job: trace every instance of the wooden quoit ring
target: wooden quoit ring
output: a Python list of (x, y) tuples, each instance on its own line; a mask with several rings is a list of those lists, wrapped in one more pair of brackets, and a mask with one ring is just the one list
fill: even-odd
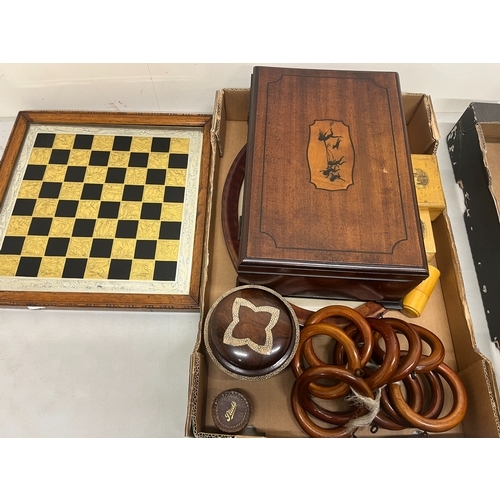
[(467, 410), (467, 396), (465, 388), (458, 375), (445, 363), (441, 363), (434, 371), (446, 380), (452, 391), (453, 397), (453, 403), (452, 408), (446, 416), (430, 418), (416, 413), (407, 403), (402, 395), (401, 388), (398, 384), (389, 384), (389, 390), (390, 396), (395, 408), (399, 415), (409, 422), (413, 426), (422, 430), (430, 432), (444, 432), (450, 430), (458, 425), (463, 419)]
[[(354, 324), (361, 335), (363, 340), (363, 347), (360, 353), (361, 359), (361, 366), (365, 366), (371, 357), (374, 346), (374, 343), (371, 328), (366, 319), (363, 315), (354, 309), (353, 309), (346, 306), (336, 305), (324, 307), (312, 314), (306, 323), (306, 327), (313, 324), (323, 323), (325, 320), (333, 318), (343, 318)], [(311, 360), (308, 358), (308, 362), (312, 364)]]
[(346, 369), (329, 365), (324, 365), (307, 368), (294, 383), (291, 396), (292, 410), (295, 417), (300, 426), (309, 436), (314, 437), (328, 438), (335, 437), (351, 437), (356, 429), (348, 428), (343, 426), (327, 429), (318, 425), (311, 420), (306, 411), (300, 403), (300, 393), (303, 391), (308, 391), (310, 385), (320, 378), (334, 378), (338, 379), (352, 387), (361, 394), (369, 398), (374, 399), (373, 393), (363, 379)]
[[(370, 318), (365, 318), (373, 332), (374, 346), (378, 344), (380, 338), (384, 339), (385, 349), (380, 351), (383, 357), (379, 361), (379, 365), (377, 369), (370, 370), (370, 375), (364, 378), (372, 390), (380, 388), (390, 381), (397, 369), (400, 361), (400, 349), (397, 336), (393, 329), (382, 319)], [(336, 344), (334, 352), (334, 364), (342, 367), (344, 358), (344, 350), (342, 344)], [(360, 341), (362, 340), (355, 325), (349, 325), (345, 332), (351, 337), (355, 335), (355, 338)], [(366, 365), (362, 365), (364, 370)]]
[[(384, 318), (384, 320), (396, 333), (400, 333), (408, 340), (408, 350), (407, 354), (401, 357), (399, 363), (398, 367), (392, 376), (390, 381), (395, 382), (403, 379), (414, 371), (422, 357), (422, 343), (420, 335), (417, 332), (408, 322), (394, 318)], [(378, 343), (374, 348), (374, 353), (376, 357), (380, 359), (384, 356), (384, 352)]]
[[(360, 357), (359, 353), (352, 339), (348, 337), (342, 329), (326, 323), (310, 324), (301, 330), (299, 346), (290, 365), (294, 374), (295, 378), (299, 378), (305, 371), (301, 362), (303, 351), (312, 339), (312, 337), (319, 335), (327, 335), (343, 345), (347, 354), (349, 370), (357, 375), (362, 376)], [(309, 390), (311, 395), (326, 399), (333, 399), (345, 396), (349, 393), (349, 385), (342, 382), (333, 386), (327, 386), (314, 383), (310, 384)], [(316, 355), (311, 366), (319, 367), (324, 366), (334, 366), (323, 363)]]
[(435, 369), (444, 361), (445, 353), (445, 349), (443, 344), (437, 336), (429, 330), (419, 325), (412, 324), (411, 326), (415, 329), (420, 336), (422, 341), (426, 343), (431, 349), (431, 353), (426, 356), (422, 356), (414, 371), (418, 373), (431, 371)]

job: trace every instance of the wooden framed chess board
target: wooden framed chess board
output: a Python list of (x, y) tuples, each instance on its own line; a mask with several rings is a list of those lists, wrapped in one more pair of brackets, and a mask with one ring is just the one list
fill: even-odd
[(210, 135), (211, 115), (187, 115), (41, 111), (19, 113), (0, 166), (0, 305), (132, 307), (191, 309), (198, 308), (210, 155)]

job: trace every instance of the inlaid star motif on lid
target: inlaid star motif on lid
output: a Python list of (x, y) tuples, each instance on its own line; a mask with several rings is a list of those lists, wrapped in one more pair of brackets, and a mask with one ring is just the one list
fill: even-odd
[[(278, 308), (270, 306), (256, 306), (251, 302), (243, 298), (238, 297), (234, 300), (232, 308), (232, 321), (224, 332), (223, 342), (228, 345), (235, 346), (239, 346), (248, 345), (249, 348), (262, 355), (270, 355), (273, 347), (273, 335), (272, 330), (279, 318), (280, 312)], [(271, 317), (268, 324), (265, 328), (265, 342), (263, 345), (259, 345), (249, 338), (236, 338), (232, 335), (236, 326), (240, 321), (240, 317), (239, 316), (241, 307), (249, 307), (254, 313), (265, 312), (269, 313)]]

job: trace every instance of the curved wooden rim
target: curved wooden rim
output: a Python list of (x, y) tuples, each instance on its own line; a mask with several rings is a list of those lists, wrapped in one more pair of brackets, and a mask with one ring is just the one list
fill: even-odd
[(389, 387), (390, 396), (398, 413), (413, 426), (428, 432), (444, 432), (450, 430), (458, 425), (464, 417), (467, 410), (467, 396), (464, 385), (457, 374), (448, 366), (444, 363), (443, 363), (434, 371), (447, 381), (452, 391), (454, 400), (452, 408), (446, 416), (435, 418), (431, 418), (420, 415), (414, 412), (406, 402), (402, 394), (399, 384), (390, 384)]
[(295, 382), (292, 389), (292, 410), (297, 421), (304, 431), (312, 437), (350, 437), (354, 433), (355, 429), (349, 429), (342, 426), (326, 429), (314, 423), (309, 417), (305, 409), (301, 406), (300, 402), (299, 394), (303, 391), (307, 392), (310, 385), (315, 380), (322, 377), (335, 378), (342, 380), (342, 382), (354, 387), (359, 392), (373, 399), (373, 394), (362, 378), (356, 376), (348, 370), (330, 365), (325, 365), (307, 368)]
[[(327, 306), (320, 309), (311, 315), (306, 324), (306, 326), (322, 323), (325, 319), (339, 317), (355, 324), (363, 339), (363, 348), (360, 354), (361, 356), (361, 366), (364, 367), (371, 357), (374, 346), (372, 331), (367, 321), (363, 315), (354, 309), (340, 305), (334, 305), (332, 306)], [(306, 358), (310, 364), (312, 364), (312, 360)], [(314, 361), (319, 361), (315, 356)]]
[(222, 194), (221, 211), (221, 219), (224, 238), (228, 252), (234, 267), (236, 270), (238, 265), (239, 243), (238, 203), (245, 173), (246, 149), (246, 143), (236, 157), (231, 166), (226, 178)]
[[(361, 368), (359, 353), (352, 339), (347, 336), (343, 330), (335, 326), (326, 324), (312, 324), (303, 328), (300, 334), (300, 340), (298, 348), (290, 365), (296, 378), (299, 378), (305, 371), (301, 363), (301, 359), (307, 350), (309, 354), (313, 351), (312, 344), (312, 337), (319, 335), (327, 335), (343, 345), (346, 351), (348, 360), (348, 366), (353, 372)], [(325, 386), (314, 383), (312, 383), (309, 388), (311, 395), (321, 398), (328, 399), (333, 399), (345, 396), (349, 393), (349, 386), (344, 383), (337, 384), (333, 386)], [(315, 356), (313, 361), (312, 366), (317, 367), (327, 367), (334, 366), (324, 363)]]

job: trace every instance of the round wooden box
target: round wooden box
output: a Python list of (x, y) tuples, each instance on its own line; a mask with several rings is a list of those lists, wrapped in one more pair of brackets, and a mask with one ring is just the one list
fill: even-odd
[(287, 367), (296, 352), (300, 337), (300, 330), (297, 318), (290, 304), (277, 292), (259, 285), (247, 285), (232, 289), (220, 296), (212, 306), (206, 317), (204, 327), (204, 338), (206, 347), (210, 357), (219, 368), (234, 378), (249, 380), (259, 380), (269, 378), (277, 374)]

